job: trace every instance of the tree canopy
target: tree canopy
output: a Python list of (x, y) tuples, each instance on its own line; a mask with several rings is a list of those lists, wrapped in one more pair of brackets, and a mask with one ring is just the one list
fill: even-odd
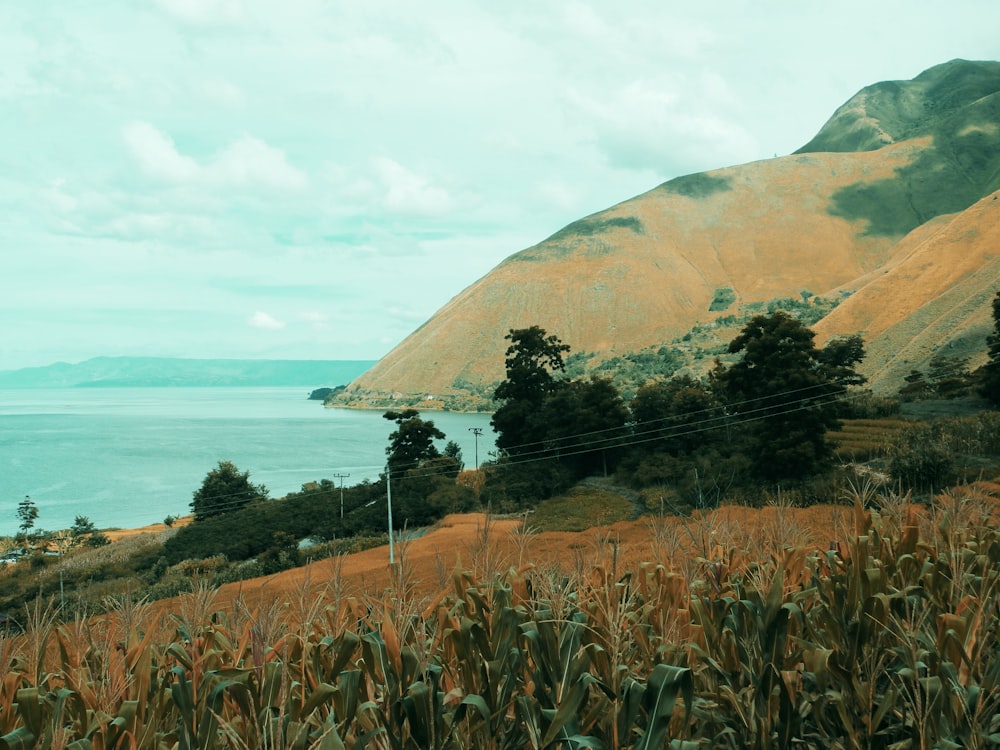
[(19, 523), (19, 531), (21, 535), (27, 537), (33, 528), (39, 515), (38, 507), (30, 497), (26, 495), (24, 499), (19, 502), (16, 513)]
[(565, 371), (563, 356), (571, 348), (536, 325), (523, 329), (511, 329), (505, 338), (511, 342), (505, 354), (506, 377), (495, 389), (494, 398), (499, 404), (490, 422), (497, 434), (496, 446), (510, 454), (537, 454), (542, 448), (544, 437), (544, 422), (540, 418), (540, 409), (544, 399), (558, 389), (563, 381), (556, 380), (552, 373)]
[(718, 364), (712, 375), (714, 387), (730, 414), (735, 417), (748, 443), (747, 453), (757, 474), (766, 479), (801, 478), (814, 473), (828, 461), (832, 452), (825, 439), (825, 431), (838, 427), (836, 402), (846, 385), (859, 380), (852, 366), (864, 356), (860, 341), (839, 342), (828, 352), (817, 349), (813, 342), (815, 333), (782, 310), (767, 316), (755, 316), (728, 346), (729, 353), (741, 355), (739, 360), (727, 367)]
[(242, 508), (253, 501), (267, 499), (269, 490), (263, 485), (255, 485), (249, 481), (249, 471), (240, 471), (232, 461), (220, 460), (215, 468), (208, 472), (199, 489), (194, 492), (191, 506), (195, 522)]
[(992, 302), (992, 315), (994, 322), (994, 329), (992, 334), (987, 337), (988, 355), (988, 362), (982, 367), (981, 395), (989, 401), (993, 406), (1000, 406), (1000, 292), (998, 292)]
[(382, 417), (397, 424), (397, 429), (389, 435), (389, 444), (386, 449), (387, 465), (393, 477), (416, 467), (425, 460), (437, 458), (440, 454), (434, 443), (435, 439), (442, 440), (447, 436), (435, 426), (433, 421), (420, 418), (419, 411), (410, 408), (399, 411), (386, 411)]

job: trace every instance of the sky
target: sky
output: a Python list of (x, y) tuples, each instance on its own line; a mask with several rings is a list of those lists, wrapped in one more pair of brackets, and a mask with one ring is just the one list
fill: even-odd
[(502, 259), (544, 239), (567, 224), (678, 176), (792, 153), (811, 139), (836, 109), (866, 84), (907, 78), (954, 58), (1000, 60), (1000, 6), (993, 0), (837, 2), (750, 0), (567, 2), (260, 0), (1, 0), (0, 22), (0, 370), (115, 356), (317, 359), (378, 359)]

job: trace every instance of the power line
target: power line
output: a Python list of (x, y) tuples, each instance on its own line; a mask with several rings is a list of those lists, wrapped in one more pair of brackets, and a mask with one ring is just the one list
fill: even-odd
[[(751, 423), (772, 416), (780, 416), (826, 404), (849, 402), (869, 396), (869, 391), (809, 394), (815, 391), (829, 389), (829, 382), (791, 389), (722, 406), (717, 406), (643, 422), (572, 434), (559, 438), (557, 444), (536, 441), (510, 447), (505, 465), (514, 466), (541, 460), (553, 460), (612, 447), (629, 447), (671, 438), (683, 437), (732, 425)], [(967, 364), (962, 361), (923, 375), (929, 381), (968, 374)], [(231, 502), (215, 505), (213, 509), (223, 512), (245, 506), (244, 491), (214, 497), (219, 500), (233, 498)], [(412, 462), (410, 472), (413, 477), (447, 476), (453, 469), (441, 467), (428, 467), (423, 471), (413, 471), (421, 462)], [(384, 469), (384, 465), (354, 467), (360, 470)], [(778, 398), (788, 399), (776, 403), (754, 406)], [(340, 480), (351, 475), (338, 473), (331, 475)], [(553, 448), (558, 448), (559, 455), (552, 455)], [(98, 520), (96, 526), (107, 526)], [(483, 428), (468, 428), (475, 431)]]

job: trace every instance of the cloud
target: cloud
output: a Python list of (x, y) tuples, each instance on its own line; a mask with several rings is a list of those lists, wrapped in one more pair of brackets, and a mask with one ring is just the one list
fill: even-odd
[(330, 316), (323, 312), (316, 310), (310, 310), (299, 313), (299, 319), (311, 325), (314, 330), (325, 330), (329, 328), (330, 324)]
[(198, 176), (201, 169), (194, 159), (180, 154), (175, 147), (173, 140), (148, 123), (138, 121), (130, 123), (123, 128), (123, 135), (129, 149), (143, 171), (156, 178), (176, 182), (185, 182)]
[(245, 135), (223, 152), (215, 162), (208, 167), (209, 178), (225, 185), (263, 185), (281, 189), (289, 189), (296, 190), (305, 187), (308, 181), (304, 174), (289, 164), (283, 151), (251, 136)]
[(219, 78), (213, 78), (200, 81), (197, 87), (203, 97), (212, 103), (226, 107), (239, 107), (245, 103), (245, 95), (241, 88), (227, 80)]
[(164, 11), (182, 22), (197, 26), (235, 25), (243, 21), (245, 15), (243, 2), (239, 0), (157, 0), (157, 5)]
[(566, 210), (576, 209), (579, 205), (579, 192), (562, 180), (556, 179), (554, 180), (546, 180), (537, 186), (536, 191), (541, 200), (549, 205)]
[(284, 328), (286, 324), (263, 311), (256, 311), (248, 320), (249, 325), (255, 328), (274, 331)]
[(452, 199), (446, 190), (431, 185), (426, 179), (411, 171), (392, 159), (380, 156), (373, 161), (378, 176), (385, 190), (384, 202), (387, 208), (397, 213), (421, 215), (442, 215), (452, 208)]
[(226, 187), (262, 187), (283, 190), (300, 190), (308, 184), (307, 176), (289, 163), (283, 150), (271, 146), (259, 139), (249, 135), (243, 135), (214, 159), (203, 165), (178, 151), (172, 139), (149, 123), (138, 121), (130, 123), (122, 129), (125, 142), (138, 164), (148, 175), (164, 181), (182, 183), (197, 182)]
[(613, 164), (630, 169), (663, 168), (676, 172), (702, 170), (738, 162), (741, 156), (756, 151), (756, 142), (752, 135), (728, 114), (731, 108), (730, 93), (724, 81), (716, 76), (703, 75), (698, 77), (676, 76), (633, 80), (602, 100), (574, 93), (569, 95), (571, 102), (584, 113), (595, 130), (597, 144)]

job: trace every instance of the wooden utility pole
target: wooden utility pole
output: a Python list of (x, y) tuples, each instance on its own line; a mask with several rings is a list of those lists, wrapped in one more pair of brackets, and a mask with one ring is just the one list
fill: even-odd
[(341, 520), (344, 516), (344, 506), (343, 483), (343, 479), (349, 477), (350, 474), (339, 474), (334, 474), (334, 477), (340, 480), (340, 514)]
[(475, 444), (475, 467), (477, 471), (479, 469), (478, 452), (478, 439), (482, 432), (482, 428), (476, 427), (467, 428), (474, 434)]

